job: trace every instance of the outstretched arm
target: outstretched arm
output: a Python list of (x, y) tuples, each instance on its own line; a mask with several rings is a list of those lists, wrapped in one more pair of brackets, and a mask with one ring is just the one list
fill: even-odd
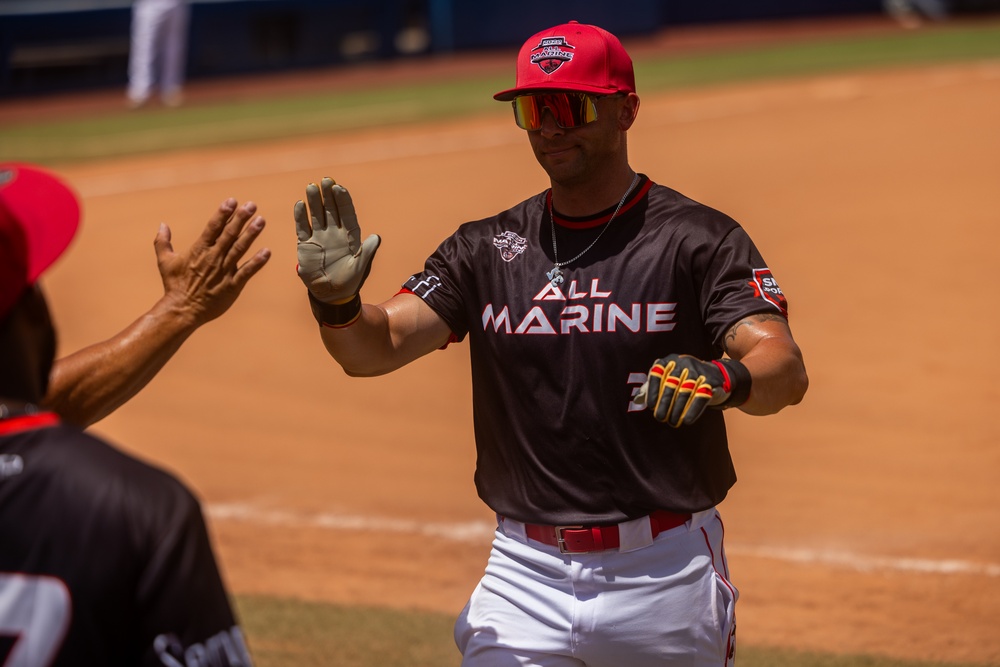
[(297, 238), (298, 274), (307, 288), (312, 312), (319, 324), (324, 346), (350, 376), (372, 376), (388, 373), (446, 344), (452, 332), (443, 321), (420, 297), (403, 292), (378, 305), (361, 303), (360, 291), (369, 273), (381, 239), (374, 233), (362, 242), (360, 227), (352, 198), (346, 189), (329, 178), (323, 178), (318, 186), (312, 182), (307, 186), (305, 201), (297, 201), (293, 208)]
[(744, 412), (754, 415), (774, 414), (786, 406), (798, 404), (802, 399), (808, 387), (808, 380), (801, 351), (793, 339), (787, 321), (781, 316), (774, 314), (759, 314), (742, 319), (730, 328), (724, 341), (726, 353), (732, 358), (742, 363), (749, 371), (752, 378), (752, 389), (746, 402), (738, 407)]
[(418, 296), (408, 293), (402, 293), (379, 305), (364, 304), (359, 319), (349, 326), (340, 328), (321, 326), (321, 336), (327, 350), (349, 376), (374, 376), (389, 373), (422, 356), (444, 346), (451, 336), (451, 330), (442, 318)]
[(729, 358), (704, 360), (686, 354), (671, 354), (654, 362), (647, 379), (633, 401), (652, 410), (654, 418), (675, 427), (693, 424), (709, 408), (737, 407), (748, 414), (757, 415), (773, 414), (785, 407), (799, 403), (808, 387), (808, 381), (800, 349), (793, 339), (786, 320), (777, 314), (763, 313), (744, 318), (730, 328), (724, 339), (724, 349)]
[(235, 198), (223, 202), (207, 223), (201, 236), (186, 252), (178, 253), (172, 248), (170, 228), (162, 223), (153, 242), (165, 293), (150, 309), (117, 335), (57, 360), (51, 374), (45, 405), (66, 420), (87, 427), (108, 415), (140, 391), (160, 370), (195, 330), (226, 312), (235, 301), (247, 283), (270, 259), (270, 251), (264, 247), (241, 265), (241, 260), (265, 226), (264, 218), (255, 215), (257, 207), (251, 201), (238, 208)]

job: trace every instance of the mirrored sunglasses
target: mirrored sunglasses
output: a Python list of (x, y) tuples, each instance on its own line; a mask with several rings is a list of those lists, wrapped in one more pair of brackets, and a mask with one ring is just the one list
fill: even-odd
[(596, 96), (574, 92), (556, 92), (517, 96), (512, 103), (516, 122), (519, 127), (526, 130), (537, 130), (541, 128), (543, 111), (548, 108), (559, 128), (569, 129), (595, 121), (597, 117)]

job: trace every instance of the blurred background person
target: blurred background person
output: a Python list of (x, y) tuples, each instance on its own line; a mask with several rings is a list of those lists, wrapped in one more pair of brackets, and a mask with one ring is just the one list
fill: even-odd
[(134, 109), (146, 105), (158, 89), (163, 105), (171, 107), (179, 106), (183, 101), (190, 8), (187, 0), (133, 0), (129, 61), (128, 106)]
[(883, 0), (883, 6), (887, 14), (896, 20), (905, 27), (912, 28), (919, 27), (924, 20), (939, 21), (946, 20), (949, 16), (950, 8), (948, 0)]

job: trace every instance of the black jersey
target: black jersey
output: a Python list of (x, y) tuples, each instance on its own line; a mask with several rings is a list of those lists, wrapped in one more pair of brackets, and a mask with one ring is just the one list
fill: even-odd
[(725, 215), (644, 178), (607, 228), (613, 209), (587, 220), (555, 216), (559, 261), (567, 261), (586, 249), (579, 259), (562, 268), (565, 282), (554, 286), (547, 275), (554, 263), (549, 190), (493, 217), (464, 224), (438, 247), (420, 272), (403, 284), (443, 317), (458, 340), (470, 338), (474, 419), (477, 454), (476, 487), (482, 499), (498, 513), (521, 521), (554, 524), (622, 521), (663, 509), (684, 512), (706, 510), (722, 501), (736, 479), (721, 411), (709, 410), (696, 424), (676, 429), (658, 422), (631, 402), (655, 360), (670, 353), (684, 353), (708, 360), (722, 356), (721, 339), (732, 324), (749, 315), (767, 311), (785, 314), (785, 300), (753, 242), (739, 224)]
[(183, 484), (163, 471), (136, 460), (79, 429), (60, 423), (51, 412), (0, 421), (0, 665), (69, 665), (209, 667), (249, 666), (251, 661), (217, 568), (199, 503)]

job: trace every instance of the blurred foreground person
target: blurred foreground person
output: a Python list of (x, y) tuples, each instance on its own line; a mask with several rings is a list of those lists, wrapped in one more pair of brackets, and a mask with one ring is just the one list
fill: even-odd
[(80, 207), (72, 191), (51, 174), (29, 165), (1, 164), (0, 169), (0, 664), (21, 666), (120, 665), (231, 667), (252, 665), (241, 629), (237, 624), (213, 554), (199, 502), (183, 484), (168, 473), (140, 462), (42, 407), (56, 351), (56, 331), (37, 279), (61, 256), (78, 230)]

